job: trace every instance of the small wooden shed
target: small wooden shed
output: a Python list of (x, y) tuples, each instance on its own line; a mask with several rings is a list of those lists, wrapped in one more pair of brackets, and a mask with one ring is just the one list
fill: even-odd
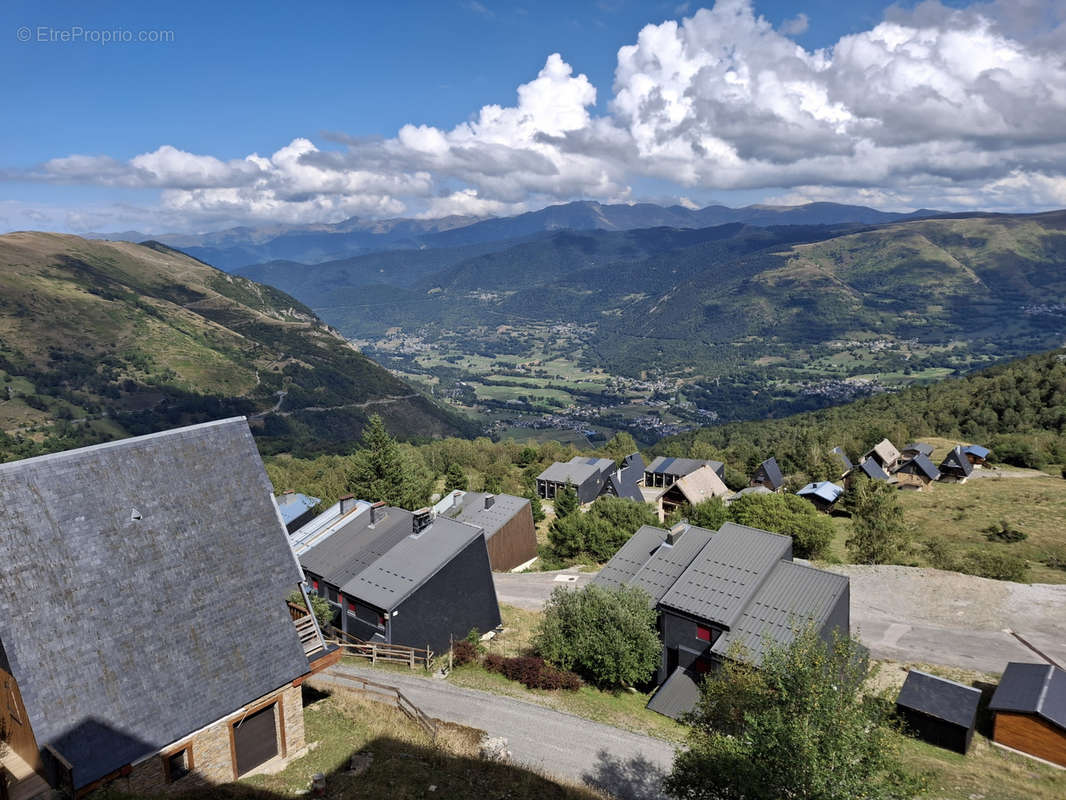
[(963, 754), (967, 752), (973, 735), (981, 693), (978, 689), (950, 680), (911, 669), (897, 699), (897, 712), (910, 732), (927, 742)]
[(989, 705), (995, 715), (993, 741), (997, 744), (1059, 766), (1066, 767), (1066, 671), (1049, 664), (1010, 662), (1007, 667)]

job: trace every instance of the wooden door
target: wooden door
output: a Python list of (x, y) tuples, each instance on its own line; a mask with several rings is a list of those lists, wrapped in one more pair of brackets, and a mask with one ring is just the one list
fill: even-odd
[(278, 754), (278, 741), (275, 716), (276, 704), (272, 704), (248, 716), (234, 726), (234, 744), (237, 772), (238, 776), (243, 775)]

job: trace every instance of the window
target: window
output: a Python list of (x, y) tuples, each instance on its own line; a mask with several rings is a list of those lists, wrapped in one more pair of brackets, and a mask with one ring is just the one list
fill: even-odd
[(702, 626), (697, 626), (697, 638), (702, 641), (711, 642), (712, 640), (712, 632), (710, 628)]
[(337, 590), (327, 584), (326, 589), (326, 594), (327, 598), (330, 602), (337, 603), (339, 602), (339, 598)]
[(179, 750), (163, 756), (164, 762), (165, 779), (168, 784), (176, 781), (187, 775), (192, 769), (193, 765), (191, 744)]
[(379, 613), (378, 618), (378, 627), (380, 627), (384, 628), (386, 619), (384, 615)]
[(357, 607), (355, 603), (349, 600), (348, 605), (348, 611), (353, 614), (357, 614)]

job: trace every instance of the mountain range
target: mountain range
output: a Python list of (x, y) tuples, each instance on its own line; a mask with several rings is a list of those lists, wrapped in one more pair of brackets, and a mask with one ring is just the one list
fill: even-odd
[(0, 451), (6, 458), (156, 430), (232, 414), (248, 414), (263, 450), (311, 451), (350, 450), (369, 414), (379, 412), (393, 431), (408, 437), (471, 433), (471, 423), (439, 406), (361, 354), (302, 303), (279, 290), (220, 271), (163, 244), (89, 241), (75, 236), (32, 232), (0, 235), (0, 383)]

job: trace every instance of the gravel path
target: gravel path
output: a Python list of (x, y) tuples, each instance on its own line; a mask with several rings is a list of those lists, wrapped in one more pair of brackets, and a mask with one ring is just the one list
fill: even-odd
[(659, 787), (672, 762), (675, 747), (665, 741), (630, 732), (516, 699), (452, 685), (441, 680), (340, 664), (315, 679), (343, 687), (347, 676), (358, 676), (400, 688), (407, 697), (430, 716), (483, 730), (492, 737), (506, 737), (513, 761), (551, 775), (600, 787), (622, 800), (659, 800), (664, 797)]
[[(851, 628), (876, 658), (950, 666), (1001, 674), (1008, 661), (1040, 661), (1041, 657), (1012, 634), (1016, 634), (1057, 663), (1066, 667), (1066, 585), (1035, 584), (1031, 585), (991, 580), (927, 568), (841, 565), (827, 568), (851, 578)], [(495, 575), (499, 601), (529, 609), (540, 609), (556, 585), (568, 585), (556, 579), (576, 577), (575, 587), (591, 581), (592, 574), (568, 570), (560, 572), (505, 574)]]

